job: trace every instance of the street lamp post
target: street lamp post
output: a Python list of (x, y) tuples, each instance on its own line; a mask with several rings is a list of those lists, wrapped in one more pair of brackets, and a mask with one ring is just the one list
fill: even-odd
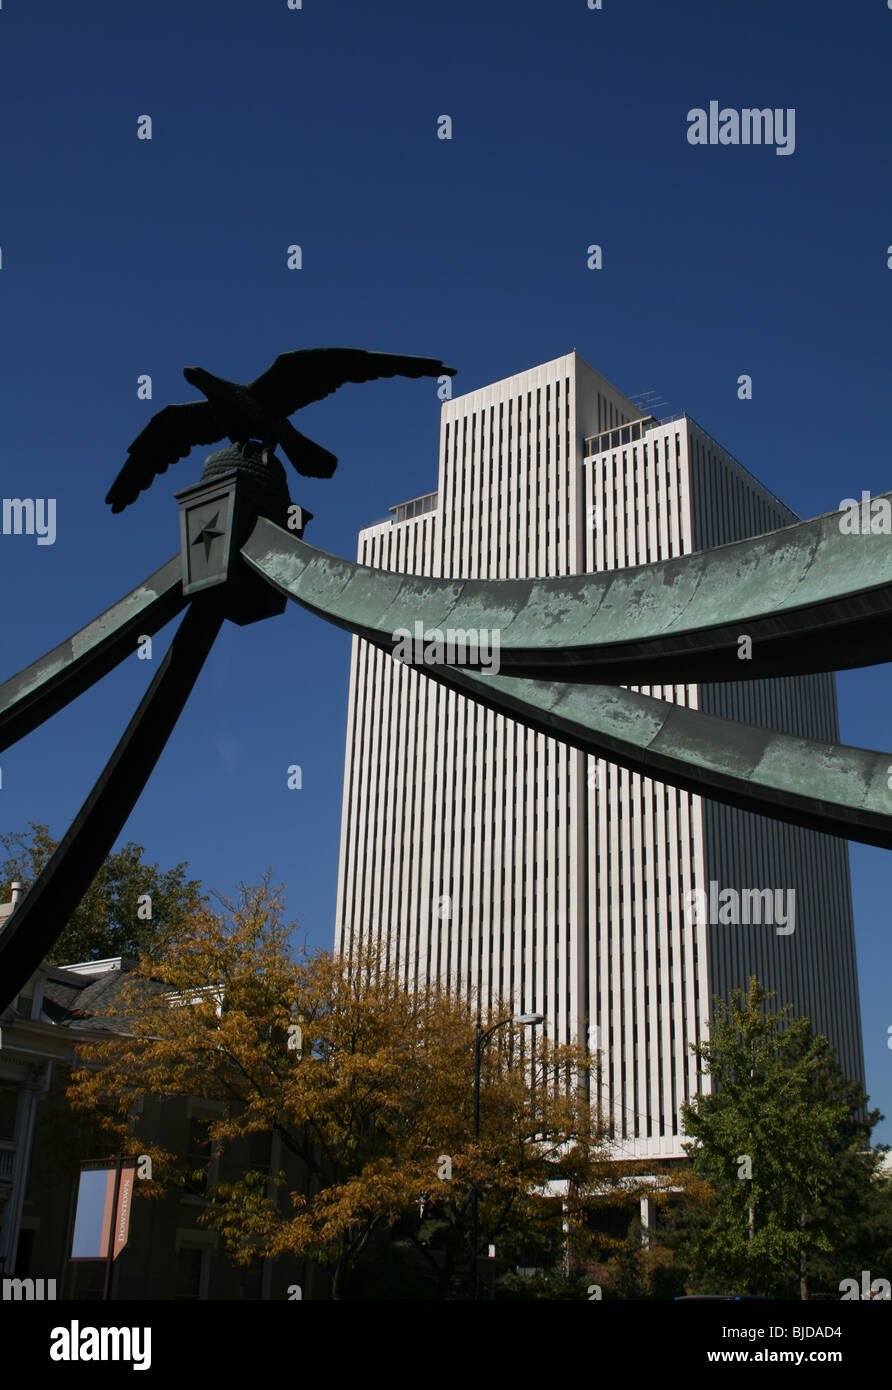
[[(484, 1030), (478, 1017), (476, 1025), (475, 1053), (474, 1100), (474, 1121), (473, 1130), (475, 1142), (479, 1139), (480, 1121), (481, 1059), (483, 1046), (494, 1034), (497, 1030), (512, 1023), (528, 1026), (534, 1026), (544, 1021), (544, 1016), (537, 1013), (527, 1013), (503, 1020)], [(478, 1186), (475, 1178), (472, 1185), (472, 1232), (471, 1299), (476, 1302), (478, 1294)]]

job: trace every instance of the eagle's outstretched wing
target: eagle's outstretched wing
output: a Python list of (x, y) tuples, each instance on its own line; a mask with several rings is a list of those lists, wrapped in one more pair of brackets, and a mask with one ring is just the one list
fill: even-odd
[(265, 409), (281, 417), (288, 416), (300, 408), (325, 397), (347, 382), (360, 383), (384, 377), (403, 376), (415, 378), (426, 376), (454, 375), (456, 371), (435, 358), (367, 351), (353, 348), (321, 348), (300, 350), (279, 355), (270, 367), (250, 384), (249, 391)]
[(204, 401), (166, 406), (156, 413), (129, 447), (127, 460), (105, 498), (113, 512), (120, 512), (138, 497), (139, 492), (149, 487), (155, 476), (165, 472), (170, 465), (185, 457), (194, 445), (213, 443), (222, 437), (211, 405)]

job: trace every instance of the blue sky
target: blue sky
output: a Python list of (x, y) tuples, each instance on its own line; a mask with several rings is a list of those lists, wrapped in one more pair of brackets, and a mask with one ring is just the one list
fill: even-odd
[[(459, 369), (455, 391), (470, 390), (574, 348), (627, 394), (652, 387), (674, 412), (685, 409), (803, 517), (838, 507), (842, 497), (887, 489), (892, 203), (888, 170), (891, 11), (881, 0), (720, 6), (713, 0), (605, 0), (599, 12), (579, 0), (455, 0), (448, 6), (308, 0), (295, 12), (282, 0), (158, 0), (146, 7), (101, 0), (4, 0), (2, 11), (0, 278), (3, 495), (57, 498), (56, 544), (0, 534), (3, 676), (13, 673), (123, 595), (178, 548), (175, 490), (197, 479), (203, 451), (166, 475), (119, 517), (102, 503), (130, 441), (160, 405), (193, 397), (180, 372), (188, 362), (236, 379), (251, 379), (281, 350), (334, 343), (439, 356)], [(347, 692), (349, 639), (292, 606), (285, 616), (242, 629), (226, 625), (174, 736), (125, 832), (163, 864), (186, 858), (205, 883), (227, 893), (271, 866), (311, 943), (332, 944)], [(307, 540), (353, 558), (358, 527), (435, 485), (439, 406), (432, 382), (394, 381), (348, 388), (302, 413), (299, 428), (341, 456), (331, 481), (290, 480), (292, 496), (316, 513)], [(41, 820), (60, 836), (81, 803), (153, 671), (135, 658), (1, 759), (0, 829)], [(869, 1091), (892, 1114), (888, 921), (892, 861), (885, 851), (851, 847)], [(719, 104), (796, 109), (796, 151), (688, 144), (687, 110)], [(881, 749), (892, 747), (886, 667), (839, 679), (843, 740)], [(303, 766), (303, 791), (287, 791), (286, 766)], [(303, 246), (303, 270), (286, 270), (288, 244)], [(585, 268), (589, 243), (603, 246), (603, 270)], [(153, 401), (137, 400), (137, 376), (152, 375)], [(753, 400), (737, 400), (739, 374), (753, 376)], [(453, 117), (453, 140), (437, 140), (439, 115)], [(152, 141), (136, 139), (140, 115), (152, 115)]]

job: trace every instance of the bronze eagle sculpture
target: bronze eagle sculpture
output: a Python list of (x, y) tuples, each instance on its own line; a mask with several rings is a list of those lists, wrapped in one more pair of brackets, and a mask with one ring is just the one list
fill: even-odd
[(128, 458), (105, 498), (114, 513), (122, 511), (170, 465), (187, 456), (193, 446), (229, 438), (234, 445), (256, 439), (271, 453), (279, 446), (296, 470), (306, 477), (331, 478), (338, 460), (331, 452), (301, 434), (286, 418), (296, 411), (336, 391), (341, 385), (397, 376), (416, 378), (456, 374), (454, 369), (433, 358), (334, 347), (299, 350), (279, 355), (268, 369), (249, 384), (231, 382), (197, 367), (184, 368), (184, 378), (207, 398), (203, 401), (169, 405), (155, 413), (128, 449)]

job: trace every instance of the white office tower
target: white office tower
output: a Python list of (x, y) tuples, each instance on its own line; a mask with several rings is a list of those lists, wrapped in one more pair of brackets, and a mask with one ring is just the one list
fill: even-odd
[[(593, 759), (438, 686), (418, 671), (354, 638), (351, 669), (336, 929), (336, 948), (346, 953), (361, 935), (382, 939), (407, 979), (448, 975), (458, 987), (545, 1014), (547, 1031), (557, 1041), (581, 1040), (601, 1053), (601, 1102), (613, 1122), (617, 1155), (667, 1157), (682, 1155), (679, 1108), (698, 1088), (697, 1067), (689, 1046), (705, 1038), (712, 996), (747, 984), (752, 973), (830, 1038), (849, 1077), (864, 1082), (847, 846), (841, 841), (729, 808)], [(514, 577), (575, 574), (660, 560), (773, 529), (797, 518), (686, 415), (658, 422), (642, 412), (573, 353), (443, 404), (437, 491), (391, 509), (393, 517), (361, 531), (357, 559), (370, 566), (444, 577)], [(823, 675), (722, 685), (651, 688), (645, 692), (730, 717), (824, 740), (838, 740), (834, 679)], [(731, 926), (692, 920), (687, 893), (769, 888), (784, 920)]]

